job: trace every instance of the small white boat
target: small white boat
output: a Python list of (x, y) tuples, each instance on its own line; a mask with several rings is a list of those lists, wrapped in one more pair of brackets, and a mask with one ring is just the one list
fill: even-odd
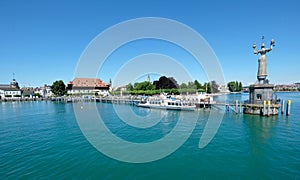
[(188, 102), (174, 98), (170, 97), (167, 98), (166, 96), (162, 95), (161, 94), (161, 98), (156, 99), (152, 99), (148, 98), (147, 100), (137, 104), (138, 107), (151, 108), (163, 109), (174, 110), (195, 110), (196, 106), (194, 103)]

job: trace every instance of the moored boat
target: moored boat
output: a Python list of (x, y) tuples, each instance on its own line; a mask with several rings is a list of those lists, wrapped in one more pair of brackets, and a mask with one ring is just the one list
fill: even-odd
[(155, 100), (148, 100), (144, 102), (138, 103), (137, 107), (154, 108), (160, 109), (177, 110), (195, 110), (196, 107), (194, 103), (190, 103), (183, 101), (171, 98), (165, 98), (167, 99)]
[(196, 96), (189, 96), (183, 97), (181, 96), (173, 97), (162, 94), (158, 97), (149, 97), (137, 104), (138, 107), (151, 108), (163, 109), (174, 110), (195, 110), (197, 104), (205, 103), (209, 103), (209, 104), (213, 102), (212, 97), (206, 94), (199, 94)]

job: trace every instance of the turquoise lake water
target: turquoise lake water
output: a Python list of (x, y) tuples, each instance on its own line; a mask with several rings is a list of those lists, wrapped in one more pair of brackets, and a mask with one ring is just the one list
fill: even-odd
[[(187, 141), (173, 153), (162, 159), (147, 163), (132, 163), (122, 162), (108, 157), (94, 148), (85, 137), (79, 127), (75, 117), (73, 104), (69, 103), (37, 102), (6, 102), (0, 103), (0, 179), (8, 179), (23, 178), (27, 179), (38, 178), (85, 178), (130, 179), (135, 178), (151, 179), (155, 178), (182, 179), (192, 178), (213, 179), (300, 179), (300, 93), (278, 93), (279, 98), (292, 100), (291, 116), (287, 117), (283, 115), (271, 117), (264, 117), (230, 113), (225, 113), (221, 124), (216, 134), (210, 143), (201, 150), (198, 145), (209, 115), (209, 111), (183, 112), (185, 116), (198, 116), (197, 123)], [(96, 105), (103, 120), (112, 133), (125, 140), (137, 143), (143, 143), (155, 141), (171, 133), (175, 127), (182, 112), (178, 111), (152, 110), (129, 106), (132, 111), (142, 117), (151, 114), (158, 114), (162, 119), (153, 126), (148, 128), (135, 128), (121, 121), (114, 109), (127, 110), (129, 105), (98, 103)], [(247, 94), (237, 95), (227, 95), (227, 101), (237, 100), (247, 100)], [(178, 134), (178, 139), (184, 136), (184, 130)], [(117, 147), (120, 149), (124, 148), (124, 154), (126, 157), (126, 147)], [(164, 150), (156, 147), (152, 152)], [(84, 108), (90, 104), (83, 104)], [(110, 143), (109, 139), (103, 143)]]

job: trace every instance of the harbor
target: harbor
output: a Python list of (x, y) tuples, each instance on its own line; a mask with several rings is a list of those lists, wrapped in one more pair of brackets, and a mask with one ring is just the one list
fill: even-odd
[[(75, 102), (84, 106), (95, 104), (108, 127), (121, 138), (143, 142), (153, 141), (172, 131), (181, 114), (187, 117), (196, 114), (199, 118), (196, 127), (188, 141), (175, 153), (164, 159), (156, 162), (140, 165), (124, 163), (107, 158), (90, 145), (82, 135), (78, 127), (74, 114), (73, 103), (42, 101), (4, 102), (0, 103), (1, 122), (0, 131), (1, 146), (0, 151), (0, 159), (4, 162), (1, 167), (0, 176), (9, 178), (22, 177), (26, 178), (47, 176), (49, 177), (66, 178), (70, 176), (95, 178), (99, 176), (109, 176), (113, 178), (129, 177), (136, 177), (135, 172), (141, 172), (148, 177), (159, 177), (163, 178), (167, 176), (171, 178), (181, 177), (192, 178), (192, 173), (186, 173), (186, 164), (194, 165), (188, 168), (188, 172), (196, 172), (212, 178), (218, 178), (231, 177), (230, 171), (235, 170), (241, 178), (253, 178), (257, 177), (253, 172), (260, 172), (260, 177), (269, 179), (281, 177), (291, 178), (300, 176), (298, 169), (300, 145), (299, 139), (300, 133), (299, 113), (297, 111), (300, 107), (299, 93), (277, 93), (280, 97), (291, 100), (293, 104), (289, 116), (282, 115), (266, 117), (250, 115), (241, 113), (237, 114), (231, 110), (225, 114), (218, 133), (212, 142), (204, 150), (198, 150), (197, 143), (211, 111), (219, 112), (217, 109), (198, 110), (194, 112), (169, 110), (165, 111), (157, 109), (141, 108), (120, 102), (113, 104), (109, 102)], [(135, 129), (125, 125), (115, 112), (114, 106), (121, 110), (131, 109), (139, 115), (156, 114), (163, 117), (160, 123), (155, 126), (150, 130), (144, 129)], [(221, 101), (226, 98), (228, 102), (242, 102), (248, 98), (248, 94), (228, 94), (219, 97), (215, 97), (215, 101)], [(217, 167), (221, 167), (217, 174), (208, 172), (215, 171)], [(165, 173), (166, 168), (173, 173)], [(181, 130), (178, 135), (184, 135)], [(228, 166), (222, 166), (225, 161)], [(129, 167), (130, 171), (123, 170)], [(120, 146), (124, 151), (126, 147)]]
[[(263, 104), (249, 104), (248, 100), (239, 101), (234, 99), (232, 102), (214, 101), (214, 97), (222, 96), (226, 96), (226, 94), (222, 95), (221, 94), (213, 95), (200, 95), (194, 94), (196, 95), (191, 95), (169, 96), (171, 100), (171, 98), (178, 101), (177, 105), (180, 108), (165, 108), (165, 109), (176, 110), (202, 110), (200, 109), (209, 110), (213, 109), (216, 110), (224, 110), (228, 112), (232, 112), (236, 114), (242, 114), (240, 113), (259, 115), (264, 116), (268, 116), (277, 115), (280, 113), (289, 116), (291, 107), (291, 100), (286, 100), (282, 99), (277, 100), (276, 103), (272, 103), (269, 101), (263, 101)], [(60, 103), (77, 103), (88, 102), (120, 104), (124, 104), (138, 106), (147, 102), (147, 99), (156, 102), (156, 105), (160, 106), (163, 99), (162, 96), (155, 96), (151, 97), (145, 96), (109, 96), (105, 97), (83, 96), (75, 96), (71, 97), (60, 97), (44, 98), (6, 99), (2, 99), (2, 102), (19, 102), (42, 101), (50, 101)], [(182, 108), (180, 107), (184, 107), (182, 103), (189, 105), (190, 108)], [(151, 107), (154, 108), (163, 109), (165, 107)], [(146, 106), (140, 106), (141, 108)]]
[(299, 57), (300, 1), (216, 1), (212, 0), (190, 1), (153, 0), (149, 1), (60, 1), (1, 1), (0, 56), (1, 61), (0, 82), (0, 180), (21, 179), (125, 179), (216, 180), (231, 179), (260, 180), (277, 179), (289, 180), (300, 179), (300, 94)]

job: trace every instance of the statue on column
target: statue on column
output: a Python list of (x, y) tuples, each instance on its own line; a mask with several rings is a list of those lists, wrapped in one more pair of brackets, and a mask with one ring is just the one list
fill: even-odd
[(272, 50), (272, 46), (273, 47), (275, 43), (274, 39), (272, 39), (270, 43), (270, 48), (265, 48), (264, 41), (264, 37), (263, 35), (262, 40), (261, 49), (257, 51), (255, 42), (253, 46), (254, 50), (254, 54), (260, 54), (260, 56), (258, 60), (258, 70), (257, 77), (259, 84), (263, 84), (267, 83), (267, 78), (266, 80), (267, 75), (266, 68), (266, 53)]

